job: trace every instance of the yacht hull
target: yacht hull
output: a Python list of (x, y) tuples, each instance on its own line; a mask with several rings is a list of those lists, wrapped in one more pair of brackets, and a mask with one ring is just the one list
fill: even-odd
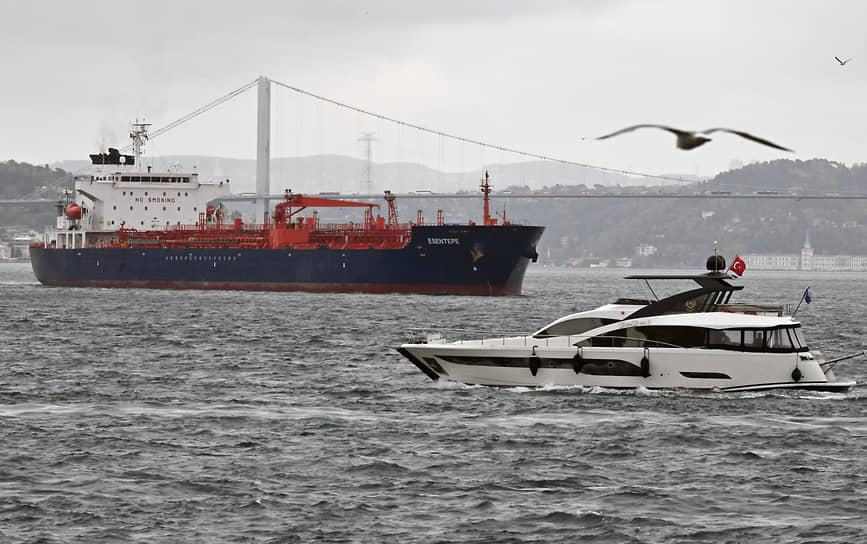
[[(404, 344), (398, 350), (429, 377), (467, 384), (510, 387), (577, 386), (589, 387), (666, 389), (677, 388), (728, 391), (751, 391), (771, 389), (805, 389), (831, 391), (846, 391), (856, 384), (851, 381), (837, 381), (830, 370), (826, 373), (809, 352), (789, 353), (750, 353), (713, 349), (593, 347), (575, 348), (544, 347), (544, 340), (532, 345), (517, 347), (481, 345), (453, 344)], [(524, 343), (536, 340), (528, 337)]]

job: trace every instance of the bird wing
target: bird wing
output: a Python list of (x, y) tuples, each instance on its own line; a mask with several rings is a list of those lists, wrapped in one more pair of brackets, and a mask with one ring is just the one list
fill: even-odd
[(835, 56), (834, 58), (842, 65), (845, 64), (839, 57)]
[(702, 132), (708, 134), (714, 132), (721, 131), (731, 133), (752, 141), (784, 151), (792, 152), (794, 150), (783, 147), (768, 140), (763, 139), (742, 131), (724, 128), (712, 128)]
[(598, 137), (597, 140), (605, 139), (637, 129), (642, 128), (659, 128), (673, 133), (677, 135), (686, 134), (688, 132), (666, 126), (655, 124), (638, 124), (618, 130), (614, 132)]

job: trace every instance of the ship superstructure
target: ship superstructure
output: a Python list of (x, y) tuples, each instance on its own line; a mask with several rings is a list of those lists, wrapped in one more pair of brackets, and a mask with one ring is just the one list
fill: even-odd
[(123, 154), (114, 147), (105, 152), (90, 155), (92, 170), (91, 174), (75, 176), (75, 192), (58, 195), (56, 230), (45, 234), (57, 248), (99, 246), (120, 242), (122, 231), (140, 231), (166, 229), (199, 223), (201, 219), (215, 221), (216, 207), (208, 208), (209, 203), (222, 196), (229, 194), (229, 181), (201, 182), (197, 172), (185, 172), (175, 166), (164, 172), (155, 171), (149, 166), (143, 169), (141, 162), (142, 146), (147, 141), (148, 123), (135, 122), (130, 131), (133, 155)]

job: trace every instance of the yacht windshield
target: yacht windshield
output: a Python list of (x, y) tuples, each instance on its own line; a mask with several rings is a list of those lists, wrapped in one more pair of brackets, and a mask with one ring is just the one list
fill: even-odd
[(618, 321), (614, 319), (592, 317), (577, 317), (575, 318), (555, 323), (551, 325), (534, 335), (537, 338), (544, 338), (554, 336), (563, 336), (578, 335), (590, 330)]

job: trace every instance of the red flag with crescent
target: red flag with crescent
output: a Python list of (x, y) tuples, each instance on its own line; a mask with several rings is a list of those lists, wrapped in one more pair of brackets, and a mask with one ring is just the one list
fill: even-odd
[(742, 276), (746, 268), (746, 262), (738, 256), (736, 256), (729, 269), (729, 270), (733, 272), (738, 276)]

